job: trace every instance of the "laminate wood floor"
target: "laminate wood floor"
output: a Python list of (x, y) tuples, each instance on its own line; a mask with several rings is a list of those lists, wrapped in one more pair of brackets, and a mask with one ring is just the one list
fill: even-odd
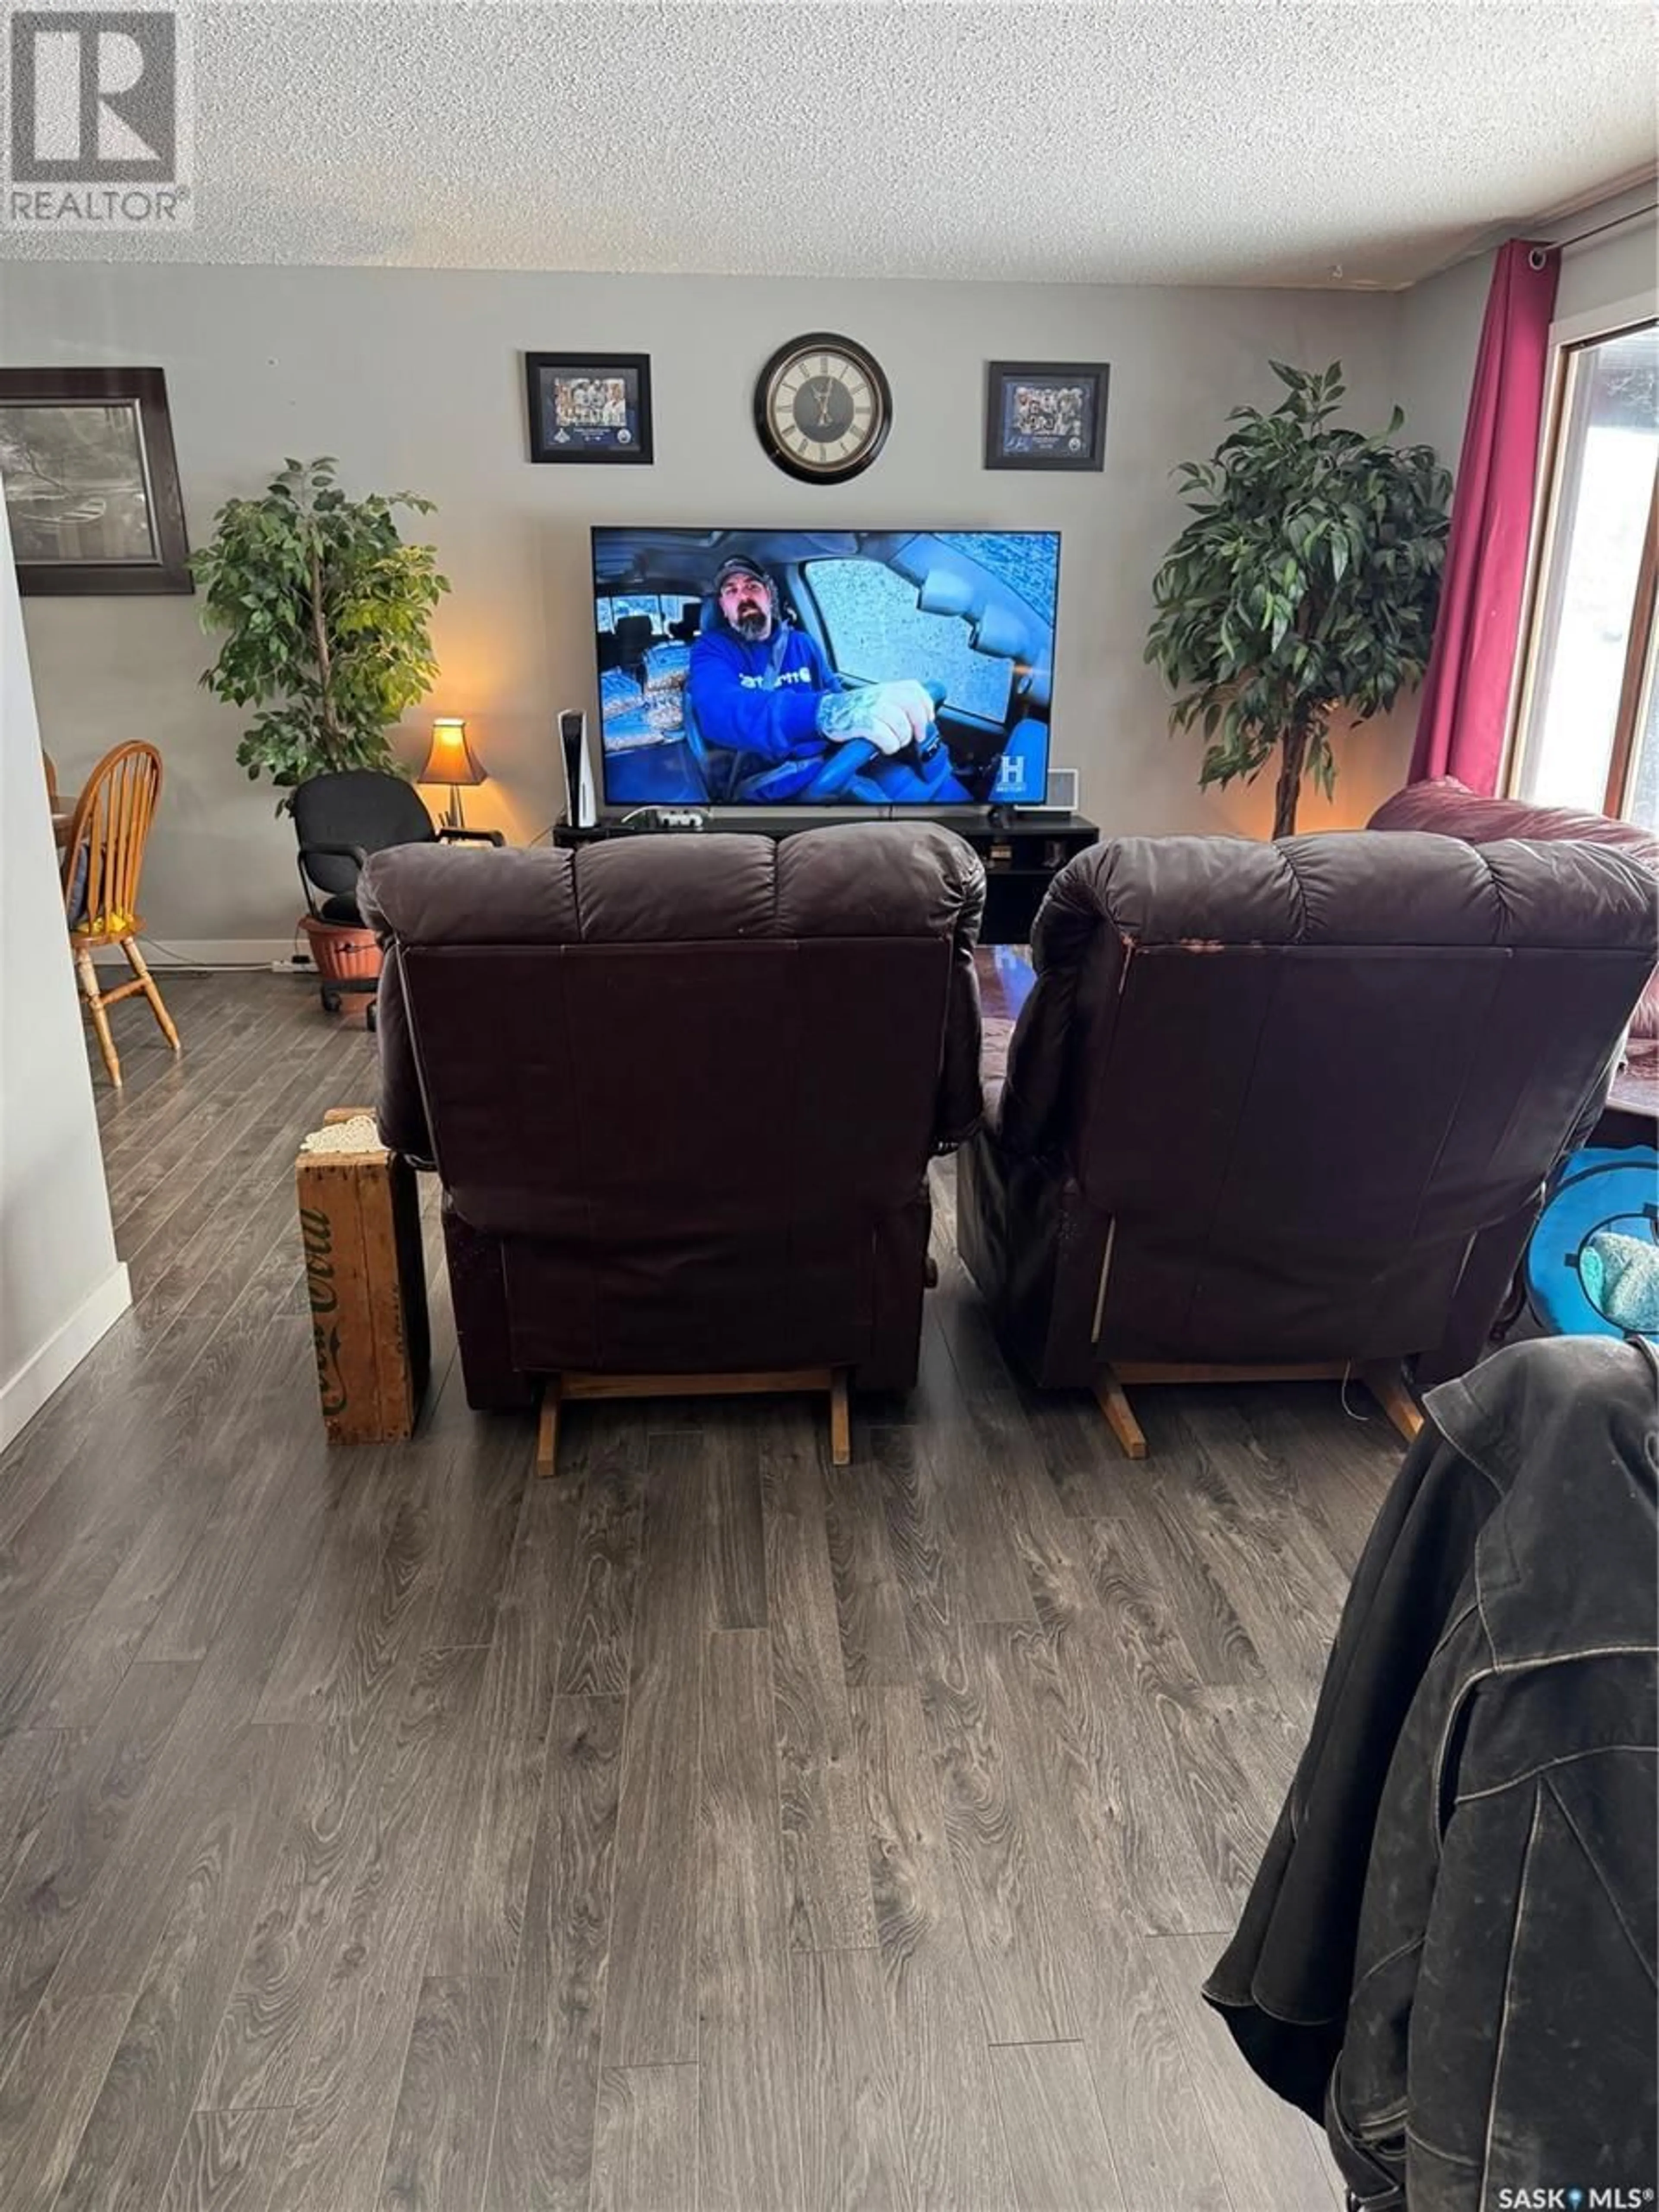
[(1259, 2088), (1196, 1994), (1245, 1891), (1292, 1770), (1349, 1572), (1398, 1457), (1383, 1421), (1351, 1419), (1331, 1387), (1144, 1395), (1151, 1460), (1125, 1463), (1091, 1401), (1036, 1397), (1009, 1376), (955, 1255), (946, 1170), (921, 1386), (910, 1401), (854, 1405), (854, 1463), (828, 1466), (821, 1407), (806, 1401), (573, 1405), (560, 1480), (534, 1480), (531, 1422), (473, 1417), (464, 1405), (435, 1235), (428, 1237), (437, 1352), (432, 1411), (409, 1446), (332, 1452), (322, 1442), (309, 1361), (290, 1170), (300, 1133), (372, 1089), (374, 1041), (329, 1023), (298, 983), (255, 976), (165, 981), (186, 1050), (175, 1065), (139, 1006), (119, 1029), (126, 1091), (95, 1074), (116, 1221), (138, 1302), (0, 1462), (0, 2195), (3, 2212), (1336, 2212), (1340, 2197), (1320, 2138)]

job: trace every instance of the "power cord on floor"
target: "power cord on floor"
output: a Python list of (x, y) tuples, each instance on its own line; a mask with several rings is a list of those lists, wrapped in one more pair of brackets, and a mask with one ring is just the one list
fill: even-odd
[(1342, 1409), (1348, 1418), (1362, 1425), (1368, 1425), (1371, 1417), (1357, 1411), (1349, 1402), (1347, 1392), (1352, 1374), (1352, 1362), (1345, 1364), (1340, 1389), (1340, 1402)]
[(137, 940), (147, 954), (153, 951), (164, 956), (167, 965), (164, 972), (182, 973), (271, 973), (271, 963), (268, 961), (236, 962), (209, 962), (192, 957), (144, 933)]
[[(147, 953), (163, 955), (166, 964), (162, 972), (182, 974), (273, 973), (284, 971), (270, 961), (210, 962), (189, 956), (145, 933), (137, 940)], [(301, 948), (300, 928), (296, 924), (292, 938), (292, 957), (297, 961), (304, 959), (306, 965), (295, 967), (291, 972), (307, 981), (315, 981), (318, 972)]]

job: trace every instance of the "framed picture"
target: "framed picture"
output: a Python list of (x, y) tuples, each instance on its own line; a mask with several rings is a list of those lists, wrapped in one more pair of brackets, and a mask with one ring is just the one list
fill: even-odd
[(535, 463), (594, 463), (649, 465), (653, 459), (648, 355), (532, 353), (526, 356), (531, 459)]
[(1101, 471), (1103, 465), (1109, 367), (1105, 363), (1017, 363), (995, 361), (988, 365), (984, 466), (988, 469)]
[(191, 592), (187, 542), (163, 373), (160, 368), (0, 368), (0, 465), (20, 590), (25, 595), (100, 595)]

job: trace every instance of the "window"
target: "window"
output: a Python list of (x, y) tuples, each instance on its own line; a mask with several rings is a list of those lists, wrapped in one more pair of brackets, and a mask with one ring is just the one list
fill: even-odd
[(1659, 325), (1650, 321), (1577, 338), (1564, 331), (1559, 350), (1556, 399), (1545, 468), (1546, 504), (1510, 784), (1515, 795), (1534, 802), (1613, 814), (1659, 830), (1659, 687), (1656, 687), (1656, 533), (1659, 527)]

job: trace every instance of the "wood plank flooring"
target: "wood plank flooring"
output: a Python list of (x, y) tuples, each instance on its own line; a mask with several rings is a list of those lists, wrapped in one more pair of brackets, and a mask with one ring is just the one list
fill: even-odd
[(853, 1465), (829, 1467), (817, 1403), (733, 1400), (571, 1407), (560, 1480), (532, 1480), (533, 1425), (467, 1411), (427, 1188), (435, 1352), (429, 1411), (407, 1447), (330, 1452), (314, 1404), (290, 1173), (298, 1137), (329, 1107), (373, 1095), (374, 1040), (329, 1021), (298, 982), (254, 975), (166, 980), (185, 1051), (175, 1063), (140, 1007), (118, 1030), (125, 1091), (94, 1075), (118, 1237), (138, 1303), (0, 1462), (0, 2203), (6, 2212), (1337, 2212), (1340, 2195), (1321, 2138), (1257, 2087), (1196, 1993), (1231, 1925), (1290, 1777), (1352, 1564), (1399, 1456), (1385, 1422), (1351, 1419), (1332, 1386), (1145, 1394), (1149, 1461), (1121, 1461), (1091, 1400), (1038, 1397), (1010, 1375), (954, 1250), (950, 1168), (937, 1173), (940, 1287), (928, 1297), (921, 1383), (910, 1400), (854, 1406)]

